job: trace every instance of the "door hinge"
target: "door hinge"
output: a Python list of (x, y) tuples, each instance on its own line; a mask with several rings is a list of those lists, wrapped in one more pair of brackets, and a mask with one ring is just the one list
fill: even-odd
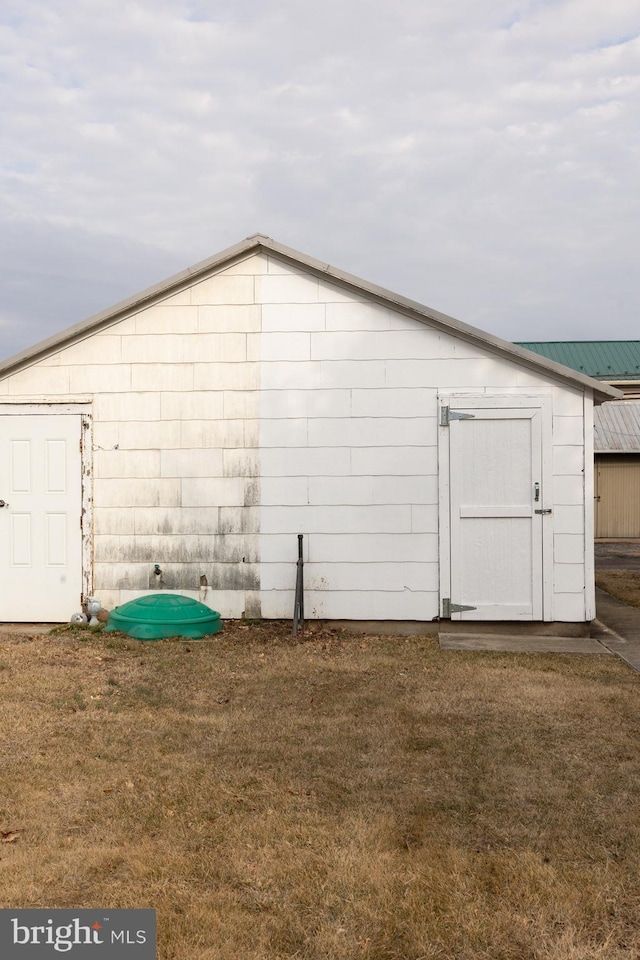
[(442, 603), (442, 617), (445, 619), (450, 619), (452, 613), (455, 613), (474, 610), (478, 609), (474, 606), (452, 603), (450, 598), (443, 598)]
[(449, 405), (442, 405), (440, 409), (440, 426), (449, 426), (451, 420), (466, 420), (475, 418), (474, 414), (460, 412), (452, 410)]

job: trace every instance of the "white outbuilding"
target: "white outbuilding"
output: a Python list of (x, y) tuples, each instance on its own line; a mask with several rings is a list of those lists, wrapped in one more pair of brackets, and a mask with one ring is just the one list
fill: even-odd
[(593, 404), (620, 395), (613, 388), (277, 243), (259, 234), (7, 360), (0, 368), (0, 621), (66, 621), (92, 593), (108, 607), (164, 589), (198, 598), (203, 576), (208, 584), (207, 603), (226, 617), (290, 618), (293, 614), (298, 535), (303, 533), (306, 617), (376, 621), (429, 621), (436, 619), (587, 622), (595, 616), (593, 549)]

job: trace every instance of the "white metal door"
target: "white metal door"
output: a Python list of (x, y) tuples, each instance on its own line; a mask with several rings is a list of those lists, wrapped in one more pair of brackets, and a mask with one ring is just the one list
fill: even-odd
[(449, 427), (450, 542), (450, 617), (459, 620), (542, 620), (544, 584), (543, 567), (543, 523), (552, 510), (545, 508), (542, 456), (543, 409), (525, 406), (479, 407), (470, 406), (456, 415), (457, 407), (452, 403)]
[(80, 609), (82, 586), (81, 481), (81, 417), (76, 415), (2, 415), (0, 421), (0, 532), (0, 621), (19, 622), (63, 622)]

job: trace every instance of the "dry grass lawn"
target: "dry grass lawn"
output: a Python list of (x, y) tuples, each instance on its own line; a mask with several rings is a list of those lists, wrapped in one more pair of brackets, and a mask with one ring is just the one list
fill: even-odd
[(352, 960), (636, 960), (640, 954), (640, 678), (614, 657), (478, 654), (440, 651), (433, 639), (352, 638), (319, 626), (294, 643), (287, 626), (229, 624), (213, 641), (144, 643), (85, 631), (0, 639), (0, 841), (0, 907), (157, 907), (160, 960)]
[(635, 607), (640, 607), (640, 571), (632, 570), (602, 570), (596, 572), (596, 582), (599, 587), (611, 595)]

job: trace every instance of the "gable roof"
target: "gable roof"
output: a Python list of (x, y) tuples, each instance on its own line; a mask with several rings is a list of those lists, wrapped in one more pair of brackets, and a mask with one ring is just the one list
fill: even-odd
[(593, 390), (596, 403), (621, 396), (620, 392), (556, 362), (537, 355), (514, 344), (362, 279), (279, 243), (264, 235), (256, 234), (187, 269), (120, 302), (22, 351), (0, 363), (0, 380), (32, 364), (56, 351), (111, 325), (158, 300), (171, 295), (199, 280), (255, 253), (272, 254), (298, 268), (303, 267), (307, 272), (349, 289), (353, 292), (463, 339), (499, 354), (539, 373), (543, 373), (573, 386)]
[(640, 380), (640, 340), (599, 340), (597, 341), (534, 342), (520, 342), (519, 345), (523, 347), (594, 378), (606, 381)]

